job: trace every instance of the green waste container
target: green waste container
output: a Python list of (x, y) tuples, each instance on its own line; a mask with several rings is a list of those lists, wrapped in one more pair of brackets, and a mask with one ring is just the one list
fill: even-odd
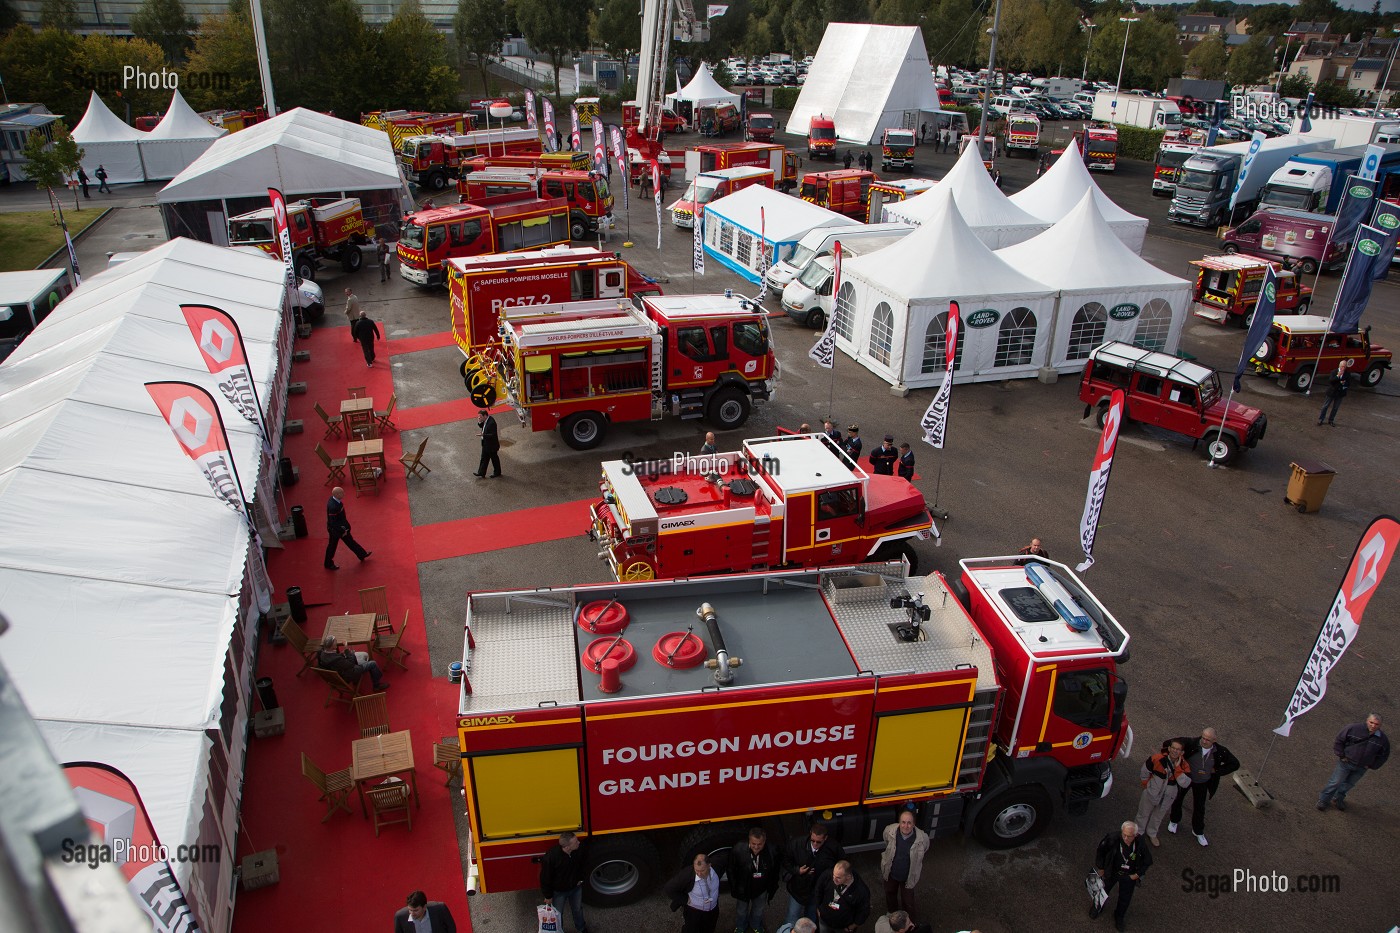
[(1299, 512), (1316, 512), (1320, 509), (1329, 487), (1336, 474), (1331, 467), (1321, 461), (1302, 460), (1291, 463), (1291, 474), (1285, 499), (1288, 504), (1296, 506)]

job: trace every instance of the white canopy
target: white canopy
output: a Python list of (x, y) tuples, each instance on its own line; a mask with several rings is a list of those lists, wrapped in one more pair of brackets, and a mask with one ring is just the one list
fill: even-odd
[(682, 101), (690, 103), (695, 108), (722, 103), (728, 103), (738, 107), (741, 101), (741, 95), (726, 90), (714, 79), (708, 66), (702, 63), (684, 88), (666, 96), (666, 104), (674, 108), (677, 103)]
[(84, 151), (81, 165), (94, 184), (98, 183), (95, 176), (99, 165), (105, 168), (108, 183), (139, 183), (147, 180), (138, 143), (148, 135), (126, 124), (111, 111), (94, 91), (90, 94), (88, 109), (72, 132), (72, 137)]
[(186, 102), (179, 91), (175, 90), (168, 110), (158, 125), (147, 134), (140, 144), (147, 180), (167, 180), (175, 177), (197, 159), (219, 138), (228, 134), (226, 129), (215, 127), (199, 116)]
[(977, 237), (991, 249), (999, 249), (1025, 240), (1050, 228), (1051, 224), (1028, 213), (1015, 205), (996, 185), (989, 175), (977, 147), (969, 146), (944, 178), (932, 188), (908, 200), (884, 205), (882, 220), (920, 225), (945, 210), (950, 196), (956, 203), (959, 212)]
[(1130, 250), (1109, 227), (1091, 193), (1087, 191), (1076, 208), (1046, 233), (996, 252), (1002, 260), (1060, 291), (1050, 365), (1062, 372), (1080, 370), (1092, 349), (1107, 340), (1116, 340), (1174, 354), (1190, 303), (1191, 283), (1157, 268)]
[[(705, 251), (735, 272), (755, 284), (766, 267), (789, 257), (801, 237), (816, 227), (858, 225), (858, 221), (788, 194), (760, 185), (751, 186), (706, 204), (703, 219), (703, 239)], [(762, 241), (763, 254), (754, 246)]]
[(254, 197), (266, 199), (268, 187), (279, 187), (285, 194), (403, 188), (398, 161), (387, 133), (306, 109), (298, 108), (217, 140), (207, 151), (173, 179), (158, 195), (159, 204)]
[(1147, 219), (1134, 215), (1118, 206), (1099, 188), (1084, 165), (1077, 145), (1072, 141), (1067, 144), (1063, 153), (1044, 174), (1030, 185), (1009, 197), (1014, 204), (1034, 216), (1054, 224), (1072, 211), (1087, 191), (1091, 191), (1102, 215), (1116, 235), (1137, 255), (1143, 250), (1148, 223)]
[(917, 26), (890, 26), (855, 23), (829, 23), (786, 127), (788, 132), (805, 136), (813, 116), (824, 115), (834, 118), (837, 135), (842, 140), (859, 145), (872, 144), (886, 128), (918, 128), (923, 114), (941, 109), (921, 31)]
[(917, 388), (942, 382), (944, 361), (935, 345), (945, 332), (949, 301), (959, 301), (965, 328), (955, 381), (986, 381), (1033, 375), (1043, 365), (1048, 347), (1054, 298), (1052, 290), (999, 258), (975, 236), (945, 188), (946, 207), (905, 238), (884, 249), (848, 260), (843, 266), (842, 284), (837, 297), (833, 322), (837, 346), (893, 385)]

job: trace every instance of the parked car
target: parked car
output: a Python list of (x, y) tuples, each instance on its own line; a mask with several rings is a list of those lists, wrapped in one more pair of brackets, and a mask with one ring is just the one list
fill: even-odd
[(1370, 327), (1360, 333), (1344, 334), (1328, 331), (1328, 317), (1316, 315), (1297, 315), (1274, 320), (1269, 332), (1249, 361), (1255, 373), (1276, 378), (1281, 386), (1298, 391), (1305, 391), (1313, 385), (1315, 375), (1324, 378), (1330, 377), (1343, 359), (1351, 360), (1353, 372), (1358, 374), (1361, 385), (1371, 389), (1380, 383), (1385, 373), (1392, 365), (1392, 351), (1370, 342)]

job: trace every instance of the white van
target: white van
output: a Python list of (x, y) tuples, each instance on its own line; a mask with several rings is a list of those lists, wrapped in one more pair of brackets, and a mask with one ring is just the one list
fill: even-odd
[(1006, 117), (1010, 112), (1024, 109), (1025, 99), (1017, 95), (998, 95), (993, 97), (988, 107), (989, 114), (996, 117)]
[(1073, 95), (1073, 101), (1086, 107), (1092, 111), (1096, 100), (1096, 92), (1090, 91), (1081, 91)]
[[(833, 295), (835, 258), (830, 253), (812, 257), (799, 275), (785, 286), (782, 292), (782, 303), (784, 312), (800, 325), (817, 329), (824, 329), (834, 306)], [(849, 244), (842, 236), (843, 257), (869, 254), (898, 242), (905, 234), (892, 234), (887, 231), (884, 235), (866, 237)], [(880, 226), (891, 228), (903, 225), (885, 224)]]
[(766, 278), (770, 289), (779, 294), (817, 257), (831, 254), (838, 239), (843, 243), (843, 249), (849, 249), (854, 242), (875, 237), (886, 238), (893, 237), (897, 238), (912, 232), (914, 228), (910, 225), (891, 223), (870, 224), (815, 228), (801, 238), (790, 257), (775, 264), (766, 271)]

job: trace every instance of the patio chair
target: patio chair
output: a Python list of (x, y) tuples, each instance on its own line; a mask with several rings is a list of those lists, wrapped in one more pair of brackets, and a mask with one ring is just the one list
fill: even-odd
[(374, 632), (376, 636), (381, 633), (392, 634), (394, 630), (390, 619), (386, 585), (359, 589), (360, 609), (361, 613), (375, 613)]
[[(373, 818), (376, 838), (381, 826), (406, 823), (410, 831), (412, 827), (412, 794), (410, 784), (399, 779), (391, 779), (382, 784), (365, 790)], [(394, 814), (402, 812), (402, 818), (392, 818)]]
[(349, 768), (327, 773), (320, 769), (304, 751), (301, 755), (302, 774), (320, 791), (319, 800), (328, 803), (328, 808), (321, 821), (325, 823), (338, 809), (352, 814), (348, 799), (353, 786)]
[(406, 469), (406, 476), (416, 475), (423, 479), (425, 474), (431, 472), (430, 468), (421, 462), (422, 456), (429, 438), (425, 436), (415, 452), (411, 454), (405, 454), (399, 459)]
[(391, 430), (398, 431), (392, 419), (397, 407), (397, 395), (395, 391), (391, 396), (387, 409), (383, 410), (376, 410), (374, 414), (376, 421), (376, 425), (379, 432)]
[(348, 682), (337, 672), (316, 666), (312, 666), (311, 670), (327, 684), (328, 690), (326, 698), (323, 704), (323, 708), (333, 700), (350, 705), (358, 694), (359, 683), (365, 680), (363, 676), (353, 685)]
[(328, 474), (324, 485), (330, 485), (334, 482), (344, 482), (344, 471), (347, 464), (347, 458), (332, 458), (319, 442), (314, 450), (328, 470)]
[(449, 737), (441, 740), (433, 745), (433, 765), (446, 773), (447, 778), (444, 786), (450, 786), (454, 777), (462, 778), (462, 762), (458, 740), (454, 737)]
[(313, 665), (319, 651), (319, 644), (311, 642), (306, 633), (294, 619), (288, 619), (282, 624), (281, 631), (283, 635), (297, 652), (303, 657), (303, 664), (295, 676), (300, 677), (306, 670)]
[(406, 669), (405, 659), (412, 653), (401, 646), (401, 640), (405, 634), (411, 610), (405, 612), (403, 623), (398, 632), (393, 632), (391, 624), (387, 633), (376, 635), (372, 644), (373, 652), (380, 654), (387, 660), (397, 665), (402, 669)]
[(314, 409), (316, 413), (326, 425), (326, 431), (323, 440), (341, 436), (341, 432), (344, 420), (343, 416), (339, 415), (332, 416), (328, 414), (318, 401), (314, 405)]
[(353, 705), (360, 728), (361, 739), (390, 732), (387, 704), (387, 694), (381, 691), (353, 698)]
[(350, 467), (352, 484), (358, 497), (362, 491), (372, 491), (377, 494), (379, 490), (375, 466), (370, 463), (357, 463)]

